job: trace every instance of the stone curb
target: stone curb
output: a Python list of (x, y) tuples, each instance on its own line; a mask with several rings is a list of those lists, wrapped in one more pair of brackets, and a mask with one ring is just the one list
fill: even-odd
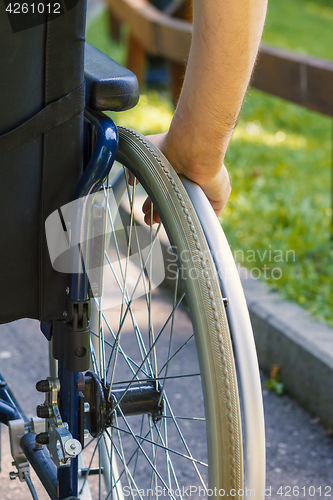
[(285, 300), (277, 293), (269, 291), (266, 284), (249, 277), (244, 277), (244, 271), (240, 270), (241, 277), (246, 299), (250, 313), (258, 355), (260, 368), (269, 374), (273, 365), (277, 363), (281, 368), (281, 378), (286, 390), (306, 409), (315, 416), (327, 427), (333, 427), (333, 329), (328, 326), (313, 319), (310, 314), (299, 306)]

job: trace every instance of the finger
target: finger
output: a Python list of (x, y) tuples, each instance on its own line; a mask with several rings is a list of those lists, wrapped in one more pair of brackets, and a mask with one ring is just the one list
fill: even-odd
[[(144, 220), (147, 225), (158, 223), (159, 223), (161, 219), (160, 218), (158, 214), (149, 197), (145, 200), (145, 201), (142, 207), (142, 210), (144, 214)], [(153, 206), (153, 217), (151, 211)]]
[(128, 179), (129, 185), (133, 186), (134, 184), (134, 180), (136, 185), (139, 183), (138, 179), (136, 179), (133, 173), (128, 171)]
[(145, 215), (147, 212), (151, 210), (151, 207), (152, 203), (150, 198), (148, 196), (143, 204), (142, 209), (142, 210)]
[(144, 218), (144, 220), (147, 225), (159, 223), (161, 220), (158, 214), (154, 208), (153, 210), (153, 217), (151, 220), (151, 211), (147, 212)]

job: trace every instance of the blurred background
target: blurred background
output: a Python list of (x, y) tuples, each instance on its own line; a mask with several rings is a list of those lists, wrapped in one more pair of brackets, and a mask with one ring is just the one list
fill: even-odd
[[(226, 158), (226, 165), (231, 176), (232, 190), (229, 202), (221, 217), (222, 224), (237, 261), (247, 269), (251, 278), (263, 280), (289, 300), (297, 303), (309, 311), (316, 318), (333, 326), (332, 204), (333, 74), (333, 25), (333, 5), (331, 0), (269, 0), (268, 13), (264, 32), (262, 53), (254, 72), (253, 85), (249, 89)], [(177, 53), (177, 44), (183, 43), (170, 35), (165, 52), (176, 53), (172, 60), (153, 56), (157, 49), (145, 41), (145, 36), (130, 29), (132, 20), (122, 5), (129, 2), (109, 0), (108, 5), (90, 0), (87, 40), (114, 59), (133, 70), (139, 78), (141, 89), (140, 103), (134, 109), (114, 116), (117, 124), (133, 128), (144, 134), (158, 133), (168, 129), (180, 89), (185, 59)], [(191, 20), (191, 0), (132, 0), (130, 5), (140, 7), (145, 3), (149, 3), (172, 18), (184, 19), (183, 24)]]

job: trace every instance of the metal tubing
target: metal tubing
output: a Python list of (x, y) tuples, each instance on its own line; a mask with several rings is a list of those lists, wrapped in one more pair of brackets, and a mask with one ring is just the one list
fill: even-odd
[[(77, 233), (73, 240), (89, 246), (91, 209), (93, 197), (89, 196), (97, 192), (107, 177), (115, 159), (118, 146), (118, 131), (112, 120), (102, 113), (94, 113), (86, 111), (86, 115), (97, 131), (96, 143), (90, 160), (78, 184), (75, 195), (75, 199), (82, 198), (83, 202), (80, 211), (77, 215), (79, 223), (75, 229)], [(68, 423), (70, 432), (74, 438), (78, 439), (78, 393), (77, 389), (78, 373), (67, 371), (63, 362), (59, 362), (59, 378), (61, 386), (60, 397), (60, 409), (63, 421)], [(80, 246), (81, 262), (77, 262), (78, 272), (70, 275), (69, 292), (69, 300), (81, 302), (88, 300), (88, 277), (84, 271), (83, 258), (84, 253)], [(59, 469), (59, 498), (63, 499), (69, 496), (77, 496), (77, 483), (78, 459), (71, 459), (71, 467)]]
[[(65, 367), (65, 363), (60, 361), (58, 364), (59, 370), (59, 378), (61, 386), (60, 395), (60, 410), (63, 422), (67, 422), (69, 426), (69, 430), (74, 438), (78, 440), (78, 391), (77, 389), (78, 373), (68, 371)], [(78, 458), (72, 458), (69, 467), (63, 467), (59, 468), (59, 499), (61, 500), (69, 496), (77, 496)]]
[(8, 421), (12, 420), (23, 419), (26, 423), (28, 420), (10, 389), (2, 375), (0, 373), (0, 422), (8, 425)]
[[(96, 142), (92, 156), (78, 184), (75, 195), (75, 199), (83, 198), (82, 213), (78, 214), (80, 222), (77, 226), (78, 234), (74, 241), (87, 242), (89, 245), (89, 219), (91, 211), (92, 197), (90, 195), (97, 192), (102, 185), (110, 171), (115, 158), (118, 146), (118, 134), (116, 126), (110, 118), (103, 114), (86, 112), (87, 117), (93, 124), (97, 131), (97, 137)], [(80, 268), (76, 274), (72, 274), (70, 280), (70, 292), (69, 299), (75, 301), (82, 301), (87, 299), (88, 285), (87, 273), (80, 271), (83, 264), (83, 260), (77, 263)]]
[(0, 422), (8, 425), (8, 421), (20, 419), (21, 418), (15, 407), (8, 403), (2, 400), (0, 400)]
[(23, 473), (23, 475), (26, 482), (30, 492), (33, 498), (33, 500), (38, 500), (38, 497), (35, 489), (30, 477), (30, 474), (27, 472)]
[(27, 433), (21, 438), (20, 445), (27, 459), (35, 471), (41, 482), (52, 500), (58, 500), (57, 489), (57, 469), (50, 456), (46, 447), (44, 446), (40, 449), (36, 449), (36, 444), (35, 442), (36, 434), (32, 433)]

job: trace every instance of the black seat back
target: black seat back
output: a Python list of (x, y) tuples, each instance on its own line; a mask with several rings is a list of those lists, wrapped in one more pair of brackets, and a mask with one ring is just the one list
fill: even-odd
[(66, 289), (68, 277), (53, 270), (46, 246), (44, 222), (50, 213), (73, 199), (75, 188), (82, 171), (84, 87), (84, 41), (85, 11), (84, 0), (66, 0), (67, 13), (35, 16), (19, 14), (19, 18), (5, 11), (5, 2), (0, 2), (0, 240), (0, 323), (26, 317), (44, 320), (61, 318), (66, 304)]

